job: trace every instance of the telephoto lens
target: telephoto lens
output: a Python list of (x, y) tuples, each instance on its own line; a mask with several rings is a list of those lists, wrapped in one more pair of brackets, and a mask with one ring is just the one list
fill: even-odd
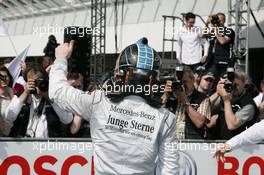
[(179, 91), (183, 91), (183, 87), (182, 89), (183, 83), (182, 84), (183, 73), (184, 69), (182, 65), (177, 65), (179, 66), (176, 66), (175, 70), (175, 74), (176, 80), (172, 82), (172, 91), (174, 92)]
[(234, 68), (232, 67), (228, 67), (227, 70), (227, 77), (228, 81), (224, 84), (224, 89), (227, 91), (225, 92), (231, 93), (234, 89), (234, 82), (233, 84), (234, 78)]

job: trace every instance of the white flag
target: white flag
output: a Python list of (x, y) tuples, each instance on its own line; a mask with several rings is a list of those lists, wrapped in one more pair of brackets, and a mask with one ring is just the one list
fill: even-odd
[(4, 23), (1, 17), (0, 18), (0, 36), (7, 36), (8, 35), (6, 30), (4, 26)]
[(30, 45), (28, 45), (22, 52), (17, 55), (7, 67), (9, 71), (12, 76), (14, 81), (13, 81), (14, 83), (13, 86), (19, 77), (21, 71), (21, 67), (20, 64), (25, 61), (28, 51), (30, 47)]

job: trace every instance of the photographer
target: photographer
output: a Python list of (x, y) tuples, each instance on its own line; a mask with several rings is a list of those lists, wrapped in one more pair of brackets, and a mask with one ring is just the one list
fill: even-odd
[[(185, 23), (186, 23), (183, 27), (182, 26), (178, 32), (176, 37), (178, 41), (176, 44), (177, 62), (180, 64), (188, 65), (193, 70), (198, 66), (205, 63), (207, 58), (209, 45), (208, 41), (206, 39), (202, 38), (202, 29), (196, 26), (194, 26), (196, 16), (192, 13), (190, 12), (185, 15)], [(204, 46), (204, 51), (202, 54), (202, 46)]]
[(221, 97), (220, 102), (218, 106), (218, 111), (217, 130), (218, 132), (217, 139), (229, 139), (236, 135), (240, 133), (252, 125), (257, 121), (258, 110), (253, 100), (250, 95), (246, 93), (245, 84), (245, 74), (236, 72), (234, 74), (234, 79), (231, 86), (227, 79), (219, 81), (217, 87), (217, 95)]
[(200, 66), (196, 67), (193, 73), (194, 73), (194, 83), (195, 89), (198, 89), (201, 79), (202, 74), (205, 72), (205, 67), (203, 66)]
[(9, 136), (14, 137), (25, 137), (39, 138), (58, 137), (62, 137), (64, 132), (61, 127), (62, 121), (64, 124), (68, 124), (72, 122), (72, 114), (66, 112), (60, 109), (56, 104), (51, 102), (48, 96), (48, 75), (42, 67), (36, 66), (27, 68), (25, 72), (24, 77), (25, 81), (27, 82), (24, 91), (19, 97), (15, 95), (7, 109), (6, 114), (7, 127), (10, 132)]
[(188, 67), (184, 67), (183, 74), (182, 78), (177, 77), (182, 83), (181, 87), (175, 83), (171, 81), (167, 81), (165, 89), (165, 97), (166, 95), (168, 100), (169, 96), (169, 93), (173, 92), (173, 96), (176, 98), (175, 104), (168, 104), (169, 102), (167, 101), (166, 107), (173, 105), (176, 107), (175, 116), (176, 114), (177, 126), (176, 133), (178, 139), (205, 139), (206, 137), (205, 124), (210, 122), (210, 116), (211, 116), (209, 100), (206, 95), (197, 91), (194, 86), (194, 76), (192, 70)]
[[(50, 88), (49, 95), (51, 99), (58, 103), (60, 107), (90, 121), (91, 131), (91, 137), (94, 144), (94, 156), (95, 174), (138, 174), (151, 175), (156, 173), (158, 175), (164, 174), (169, 175), (179, 174), (178, 151), (169, 149), (169, 147), (176, 143), (176, 123), (174, 115), (168, 111), (160, 107), (152, 104), (153, 101), (149, 95), (144, 95), (145, 92), (132, 92), (128, 93), (121, 91), (117, 94), (100, 90), (96, 90), (88, 94), (81, 91), (70, 86), (67, 81), (67, 60), (72, 53), (74, 42), (65, 43), (56, 48), (56, 59), (50, 73)], [(155, 50), (148, 46), (147, 39), (144, 38), (135, 44), (129, 46), (122, 51), (116, 62), (115, 74), (110, 81), (116, 86), (131, 85), (152, 86), (157, 79), (160, 66), (160, 58)]]
[(233, 48), (235, 36), (233, 29), (229, 28), (224, 25), (226, 19), (225, 14), (221, 13), (217, 14), (209, 17), (208, 21), (209, 23), (208, 28), (210, 33), (207, 38), (208, 39), (210, 44), (208, 56), (208, 61), (207, 68), (211, 68), (215, 71), (216, 80), (218, 80), (221, 75), (224, 74), (228, 66), (233, 66), (234, 62), (232, 55)]

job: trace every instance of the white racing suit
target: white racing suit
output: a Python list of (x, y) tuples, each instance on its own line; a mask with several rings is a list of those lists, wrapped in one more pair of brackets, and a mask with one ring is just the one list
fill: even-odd
[(86, 120), (90, 121), (91, 136), (94, 146), (94, 162), (96, 175), (116, 175), (120, 174), (125, 175), (152, 175), (156, 173), (158, 175), (175, 175), (179, 174), (179, 166), (178, 161), (179, 155), (177, 149), (174, 149), (176, 144), (176, 122), (175, 115), (162, 108), (158, 109), (154, 108), (147, 104), (145, 100), (138, 96), (127, 96), (119, 103), (113, 103), (106, 97), (104, 92), (99, 90), (95, 91), (90, 94), (85, 93), (70, 86), (67, 82), (67, 60), (63, 59), (56, 59), (50, 73), (49, 92), (49, 97), (63, 109), (83, 117)]
[(238, 135), (237, 135), (229, 140), (228, 139), (227, 143), (231, 148), (232, 150), (235, 149), (239, 148), (243, 146), (255, 144), (262, 142), (264, 139), (264, 120), (259, 121), (261, 122), (256, 123), (252, 126), (247, 129)]

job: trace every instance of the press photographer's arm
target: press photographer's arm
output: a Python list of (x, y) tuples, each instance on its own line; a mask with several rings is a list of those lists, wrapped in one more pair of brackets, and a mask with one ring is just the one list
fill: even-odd
[(231, 40), (231, 38), (225, 35), (221, 35), (223, 34), (219, 33), (219, 30), (217, 31), (215, 37), (216, 35), (216, 38), (221, 45), (223, 45), (227, 43)]
[(218, 85), (218, 93), (221, 97), (223, 101), (224, 107), (224, 115), (226, 122), (227, 127), (229, 130), (244, 129), (248, 126), (250, 126), (250, 122), (256, 120), (257, 112), (256, 106), (255, 105), (248, 93), (246, 93), (245, 84), (245, 75), (242, 73), (235, 72), (234, 77), (234, 79), (232, 83), (232, 88), (230, 88), (228, 81), (229, 80), (224, 80), (219, 82)]
[[(191, 106), (189, 101), (188, 100), (184, 87), (183, 90), (183, 91), (172, 92), (172, 86), (172, 81), (167, 81), (165, 88), (165, 92), (167, 95), (170, 91), (171, 92), (173, 93), (174, 97), (178, 100), (178, 103), (185, 104), (186, 106), (186, 111), (190, 118), (197, 128), (202, 128), (204, 125), (206, 120), (205, 116), (200, 113)], [(164, 101), (166, 101), (165, 99)]]
[(216, 29), (217, 29), (215, 33), (215, 36), (218, 41), (221, 45), (223, 45), (231, 41), (231, 37), (232, 31), (231, 29), (227, 28), (224, 26), (226, 18), (224, 14), (223, 13), (219, 13), (216, 15), (218, 18), (218, 24), (216, 25)]
[(231, 105), (232, 94), (225, 91), (224, 86), (225, 81), (220, 81), (218, 84), (218, 92), (222, 99), (224, 103), (224, 105), (225, 117), (228, 129), (232, 130), (236, 129), (241, 125), (240, 122), (239, 118), (235, 116), (234, 112), (232, 110), (232, 103)]

